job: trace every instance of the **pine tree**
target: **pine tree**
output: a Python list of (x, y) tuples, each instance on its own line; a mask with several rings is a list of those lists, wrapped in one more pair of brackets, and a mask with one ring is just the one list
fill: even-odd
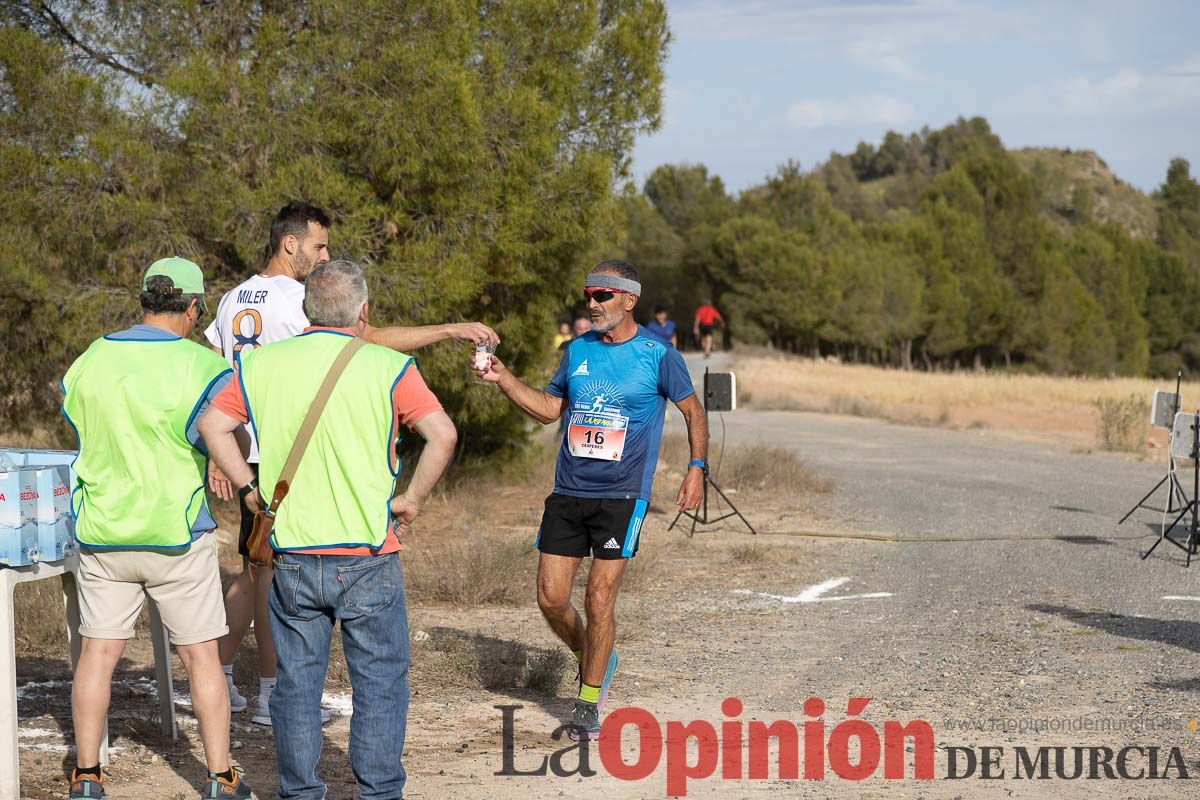
[[(506, 362), (525, 374), (543, 370), (553, 311), (576, 296), (589, 259), (618, 247), (620, 217), (613, 185), (628, 173), (633, 137), (659, 123), (667, 28), (665, 9), (659, 0), (596, 0), (554, 5), (532, 0), (310, 0), (291, 3), (148, 0), (61, 2), (14, 0), (0, 8), (0, 173), (13, 180), (0, 198), (0, 241), (28, 259), (4, 264), (1, 312), (30, 326), (16, 351), (1, 356), (4, 373), (35, 396), (8, 402), (5, 422), (33, 409), (35, 422), (54, 414), (55, 380), (87, 340), (131, 319), (136, 278), (152, 260), (167, 253), (188, 256), (204, 266), (214, 289), (226, 289), (261, 267), (269, 219), (284, 202), (305, 198), (333, 212), (332, 250), (366, 263), (375, 324), (415, 324), (482, 318), (499, 330)], [(520, 442), (525, 428), (518, 414), (477, 390), (455, 347), (444, 345), (423, 354), (424, 373), (460, 426), (462, 447), (484, 453)]]

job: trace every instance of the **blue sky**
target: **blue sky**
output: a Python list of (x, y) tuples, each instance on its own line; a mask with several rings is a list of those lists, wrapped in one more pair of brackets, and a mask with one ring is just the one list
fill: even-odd
[(1170, 157), (1184, 156), (1200, 174), (1200, 2), (983, 2), (964, 0), (667, 0), (673, 37), (668, 58), (663, 123), (659, 132), (642, 136), (635, 145), (633, 170), (638, 184), (659, 163), (702, 162), (734, 192), (760, 181), (788, 158), (798, 159), (805, 171), (828, 158), (831, 151), (850, 152), (860, 139), (877, 143), (888, 128), (906, 133), (927, 125), (940, 128), (958, 116), (984, 115), (1008, 147), (1045, 146), (1095, 150), (1121, 178), (1148, 192), (1162, 183)]

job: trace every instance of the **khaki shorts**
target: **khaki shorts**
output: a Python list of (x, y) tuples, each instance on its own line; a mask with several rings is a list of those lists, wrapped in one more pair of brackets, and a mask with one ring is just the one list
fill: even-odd
[(175, 645), (197, 644), (219, 638), (228, 632), (217, 554), (215, 533), (208, 533), (184, 550), (92, 550), (81, 546), (77, 579), (81, 618), (80, 635), (97, 639), (131, 639), (147, 593), (154, 601)]

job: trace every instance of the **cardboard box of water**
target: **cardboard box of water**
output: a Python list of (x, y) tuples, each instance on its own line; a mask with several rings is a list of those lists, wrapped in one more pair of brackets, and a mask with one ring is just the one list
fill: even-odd
[(0, 566), (23, 566), (36, 562), (38, 558), (38, 543), (36, 473), (21, 469), (0, 472)]
[[(38, 553), (41, 560), (56, 561), (65, 558), (71, 547), (73, 536), (73, 524), (70, 509), (69, 467), (65, 465), (36, 467)], [(31, 466), (25, 470), (34, 470)]]
[(74, 541), (74, 520), (71, 511), (71, 493), (75, 483), (75, 473), (71, 466), (78, 455), (76, 451), (35, 449), (24, 451), (26, 468), (37, 468), (39, 554), (42, 560), (52, 561), (60, 560), (68, 555)]
[(40, 561), (56, 561), (67, 557), (73, 546), (74, 525), (70, 503), (75, 477), (70, 465), (77, 455), (76, 451), (9, 449), (0, 451), (0, 462), (6, 459), (19, 468), (14, 472), (0, 472), (0, 486), (16, 485), (18, 492), (16, 505), (8, 501), (8, 492), (0, 490), (0, 538), (0, 565), (18, 566)]

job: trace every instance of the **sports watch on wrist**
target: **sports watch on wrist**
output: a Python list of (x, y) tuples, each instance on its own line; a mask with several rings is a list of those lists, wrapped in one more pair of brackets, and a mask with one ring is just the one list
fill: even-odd
[(251, 481), (237, 490), (238, 497), (244, 502), (247, 496), (258, 488), (258, 484), (256, 479), (252, 479)]
[(708, 469), (707, 465), (705, 461), (700, 459), (691, 459), (688, 465), (689, 469), (693, 467), (699, 467), (705, 475), (707, 475)]

